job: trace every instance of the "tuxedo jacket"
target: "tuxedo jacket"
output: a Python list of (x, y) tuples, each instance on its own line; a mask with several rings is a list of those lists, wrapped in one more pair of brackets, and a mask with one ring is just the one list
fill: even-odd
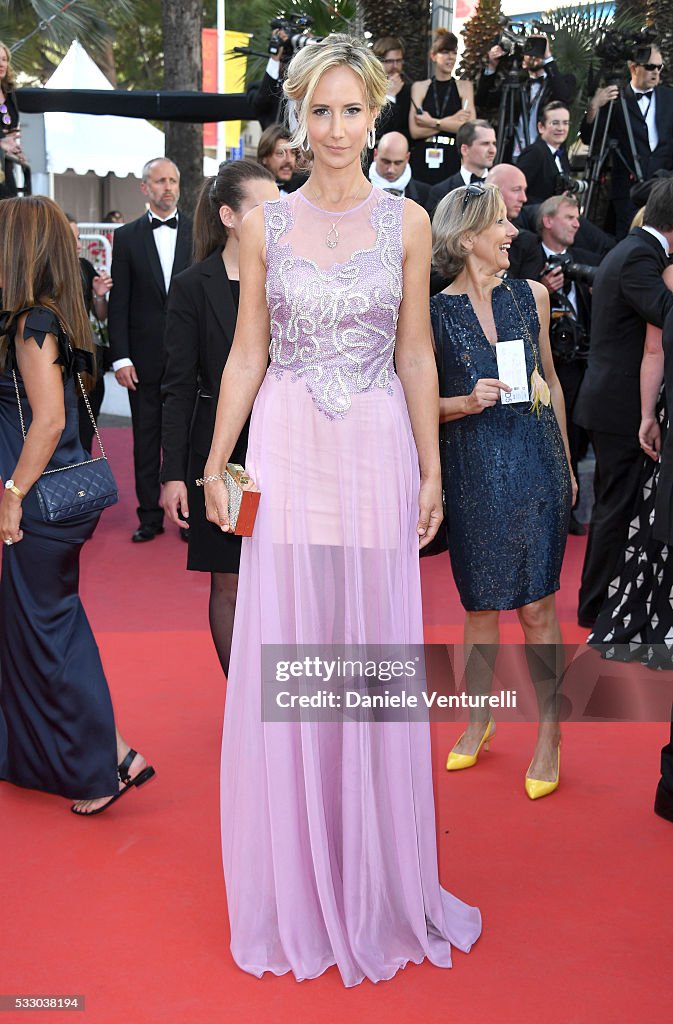
[[(212, 440), (221, 376), (232, 345), (236, 324), (237, 310), (219, 248), (210, 256), (181, 273), (173, 281), (167, 310), (165, 340), (166, 364), (162, 382), (163, 409), (162, 424), (163, 462), (161, 480), (186, 480), (189, 448), (204, 456), (208, 455)], [(247, 444), (247, 423), (232, 454), (232, 461), (244, 463)]]
[(431, 217), (442, 198), (457, 188), (465, 186), (464, 180), (459, 170), (453, 174), (430, 188), (427, 203), (427, 210)]
[(587, 369), (575, 409), (575, 421), (586, 429), (626, 436), (636, 436), (640, 422), (640, 369), (647, 323), (661, 327), (667, 314), (673, 307), (673, 294), (664, 284), (662, 274), (669, 261), (660, 242), (648, 232), (636, 227), (602, 261), (593, 284), (591, 338)]
[[(162, 269), (148, 216), (145, 214), (136, 220), (117, 229), (114, 236), (111, 274), (115, 283), (110, 293), (108, 318), (111, 360), (130, 358), (142, 383), (160, 383), (164, 366), (163, 342), (167, 296)], [(192, 230), (191, 221), (181, 213), (178, 220), (176, 245), (171, 282), (173, 277), (189, 266), (191, 260)], [(165, 231), (172, 228), (158, 228)]]
[[(646, 123), (630, 84), (624, 88), (623, 93), (644, 180), (650, 179), (658, 169), (673, 170), (673, 89), (666, 86), (659, 86), (654, 90), (655, 116), (658, 138), (658, 145), (654, 151), (650, 150)], [(612, 199), (628, 199), (631, 187), (636, 181), (636, 174), (627, 132), (621, 100), (615, 100), (609, 126), (609, 137), (617, 141), (619, 152), (628, 166), (614, 153), (612, 157), (611, 194)], [(597, 121), (596, 137), (598, 145), (603, 138), (609, 105), (600, 109)], [(588, 124), (585, 117), (580, 132), (582, 140), (587, 144), (591, 142), (594, 124)]]
[[(560, 172), (553, 154), (546, 142), (539, 135), (536, 141), (522, 151), (517, 159), (516, 164), (526, 177), (528, 203), (540, 203), (556, 193), (556, 183)], [(564, 147), (560, 160), (564, 174), (570, 175), (570, 163)]]

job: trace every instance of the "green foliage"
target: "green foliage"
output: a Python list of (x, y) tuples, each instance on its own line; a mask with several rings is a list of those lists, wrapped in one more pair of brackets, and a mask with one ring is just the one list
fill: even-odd
[(595, 53), (596, 43), (607, 29), (617, 29), (628, 33), (640, 30), (643, 24), (642, 16), (637, 12), (628, 10), (616, 17), (611, 13), (607, 13), (603, 4), (594, 3), (575, 7), (558, 8), (544, 16), (544, 21), (552, 23), (557, 27), (551, 42), (553, 55), (561, 72), (574, 74), (578, 85), (578, 93), (571, 110), (571, 125), (569, 139), (572, 140), (575, 136), (590, 97), (599, 83), (600, 62)]
[[(99, 0), (81, 0), (63, 11), (63, 0), (0, 0), (0, 38), (11, 46), (40, 26), (40, 30), (13, 52), (12, 61), (15, 68), (38, 82), (44, 82), (56, 68), (73, 40), (77, 37), (93, 56), (103, 56), (113, 37), (113, 30), (110, 24), (110, 4)], [(113, 8), (114, 16), (121, 22), (130, 18), (135, 11), (135, 0), (116, 0)]]

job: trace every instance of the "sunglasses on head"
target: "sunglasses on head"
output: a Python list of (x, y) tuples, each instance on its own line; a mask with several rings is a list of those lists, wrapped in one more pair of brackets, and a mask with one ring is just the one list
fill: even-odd
[(486, 190), (484, 186), (476, 182), (465, 186), (465, 190), (463, 198), (462, 209), (464, 212), (471, 199), (475, 197), (479, 197), (485, 194)]
[(664, 67), (664, 63), (646, 63), (638, 65), (644, 68), (647, 72), (657, 71), (661, 71)]

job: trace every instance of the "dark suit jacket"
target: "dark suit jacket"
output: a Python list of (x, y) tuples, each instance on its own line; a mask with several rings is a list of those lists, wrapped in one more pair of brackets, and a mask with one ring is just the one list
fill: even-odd
[[(559, 173), (556, 161), (547, 143), (539, 135), (536, 141), (522, 151), (515, 163), (526, 176), (528, 203), (540, 203), (556, 193), (556, 184)], [(570, 175), (570, 164), (565, 148), (560, 158), (564, 174)]]
[[(163, 406), (162, 429), (163, 462), (161, 480), (186, 480), (189, 447), (202, 455), (208, 456), (213, 434), (221, 376), (231, 348), (236, 325), (237, 311), (219, 249), (210, 256), (178, 275), (173, 282), (167, 311), (165, 339), (166, 365), (162, 383)], [(247, 424), (232, 455), (232, 461), (244, 462), (247, 443)]]
[[(571, 74), (561, 74), (554, 60), (544, 67), (546, 76), (537, 109), (540, 113), (544, 106), (551, 101), (558, 100), (569, 106), (574, 102), (577, 90), (576, 78)], [(480, 74), (475, 94), (475, 102), (478, 116), (496, 122), (505, 78), (500, 72), (490, 75)], [(513, 107), (514, 124), (518, 122), (521, 112), (521, 105), (518, 97), (515, 93)], [(501, 162), (511, 162), (511, 145), (502, 155)]]
[[(110, 354), (112, 361), (124, 358), (130, 358), (142, 383), (158, 383), (161, 379), (164, 366), (163, 342), (167, 296), (161, 266), (148, 216), (144, 215), (136, 220), (117, 229), (114, 239), (111, 273), (115, 285), (110, 293), (108, 318), (110, 341)], [(181, 213), (178, 221), (177, 236), (172, 278), (188, 266), (191, 260), (191, 221)], [(165, 231), (171, 228), (158, 228)]]
[[(582, 283), (575, 282), (575, 287), (577, 306), (577, 320), (586, 330), (590, 329), (591, 322), (592, 300), (590, 287)], [(565, 250), (575, 263), (588, 265), (596, 267), (600, 265), (601, 257), (593, 252), (574, 245)], [(546, 263), (547, 258), (540, 240), (538, 244), (542, 258)], [(556, 307), (553, 294), (550, 297), (552, 309)], [(558, 302), (558, 306), (562, 307), (562, 302)]]
[(410, 199), (427, 209), (427, 205), (430, 186), (426, 183), (412, 178), (407, 186), (405, 190), (405, 197)]
[[(655, 91), (655, 119), (658, 136), (658, 145), (654, 151), (650, 150), (646, 124), (630, 84), (623, 91), (634, 140), (644, 179), (649, 180), (658, 169), (673, 170), (673, 89), (666, 86), (658, 86)], [(629, 192), (636, 179), (621, 101), (614, 102), (609, 129), (609, 136), (618, 142), (618, 149), (629, 168), (615, 154), (612, 158), (611, 195), (615, 200), (629, 198)], [(603, 137), (608, 109), (606, 105), (599, 112), (596, 138), (600, 141)], [(588, 124), (585, 119), (582, 123), (580, 133), (583, 141), (590, 144), (593, 131), (593, 124)]]
[(463, 177), (459, 171), (430, 188), (427, 203), (427, 210), (431, 217), (441, 199), (455, 189), (464, 186)]
[(411, 101), (411, 84), (406, 81), (402, 88), (395, 98), (395, 102), (389, 102), (383, 109), (376, 127), (376, 135), (377, 143), (383, 134), (395, 131), (402, 133), (407, 139), (410, 144), (414, 141), (411, 137), (409, 127), (409, 117)]
[(660, 242), (646, 231), (636, 227), (603, 259), (594, 281), (592, 301), (593, 309), (590, 349), (587, 370), (575, 409), (575, 422), (587, 429), (627, 436), (636, 435), (640, 422), (640, 370), (647, 322), (661, 327), (667, 314), (673, 307), (673, 294), (663, 283), (662, 274), (668, 260)]

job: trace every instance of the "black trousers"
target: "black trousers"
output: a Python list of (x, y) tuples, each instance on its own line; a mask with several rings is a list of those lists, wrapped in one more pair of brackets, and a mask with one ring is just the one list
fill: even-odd
[(129, 390), (129, 396), (132, 421), (135, 482), (138, 504), (137, 513), (140, 524), (155, 527), (161, 526), (163, 521), (163, 511), (159, 504), (161, 488), (160, 483), (162, 412), (161, 382), (151, 383), (140, 382), (136, 386), (136, 391)]
[[(563, 362), (554, 360), (556, 372), (563, 392), (566, 415), (567, 430), (572, 468), (575, 478), (579, 485), (578, 464), (579, 458), (584, 454), (586, 447), (586, 431), (574, 422), (574, 409), (586, 368), (586, 360), (574, 360), (570, 362)], [(579, 491), (577, 499), (579, 502)]]
[(579, 594), (578, 619), (583, 626), (593, 624), (607, 595), (608, 587), (628, 538), (628, 530), (638, 495), (643, 455), (636, 435), (619, 435), (595, 431), (591, 435), (596, 458), (596, 468), (594, 482), (594, 500)]

